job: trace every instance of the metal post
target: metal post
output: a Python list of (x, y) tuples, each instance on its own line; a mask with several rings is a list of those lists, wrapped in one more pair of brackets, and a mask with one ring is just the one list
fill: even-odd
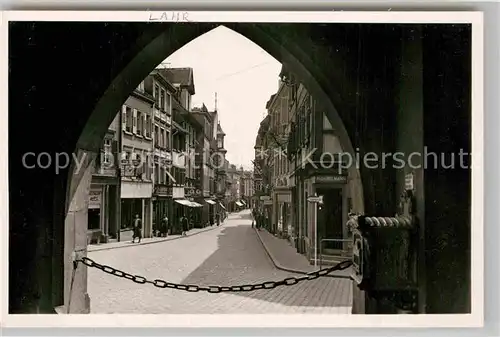
[(117, 216), (116, 214), (117, 228), (117, 241), (120, 242), (121, 238), (120, 231), (121, 233), (121, 224), (122, 222), (121, 217), (122, 213), (121, 208), (121, 183), (122, 179), (121, 164), (122, 147), (123, 125), (123, 113), (121, 110), (119, 113), (119, 125), (117, 129), (118, 131), (118, 142), (116, 159), (115, 163), (116, 167), (117, 181), (116, 196), (115, 200), (116, 204), (116, 208)]

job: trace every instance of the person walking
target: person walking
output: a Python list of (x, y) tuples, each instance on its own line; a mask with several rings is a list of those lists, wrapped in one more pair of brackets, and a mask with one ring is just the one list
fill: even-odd
[(133, 232), (132, 243), (134, 243), (136, 238), (138, 238), (138, 243), (140, 243), (142, 236), (142, 220), (140, 219), (138, 214), (136, 214), (135, 217), (133, 228)]
[(182, 232), (181, 236), (185, 236), (187, 235), (188, 227), (188, 218), (183, 215), (181, 218)]
[(262, 211), (257, 211), (256, 214), (256, 224), (257, 230), (261, 230), (262, 223), (263, 217), (262, 213), (260, 212)]
[(252, 211), (251, 216), (252, 214), (252, 223), (251, 225), (253, 229), (255, 225), (256, 227), (256, 225), (255, 221), (256, 223), (257, 211), (255, 207)]
[(166, 216), (164, 216), (161, 222), (160, 232), (160, 236), (163, 237), (163, 236), (166, 237), (168, 236), (168, 217)]

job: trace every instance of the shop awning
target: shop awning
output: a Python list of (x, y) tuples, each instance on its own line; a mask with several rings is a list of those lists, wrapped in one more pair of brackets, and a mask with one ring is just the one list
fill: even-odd
[(214, 201), (209, 199), (205, 199), (206, 202), (212, 205), (215, 205), (217, 203)]
[(192, 201), (190, 201), (186, 199), (174, 199), (175, 201), (176, 202), (182, 205), (189, 207), (202, 207), (204, 206), (200, 204)]
[(224, 209), (225, 210), (226, 210), (225, 206), (220, 203), (219, 202), (220, 207)]
[(183, 199), (174, 199), (175, 202), (180, 204), (186, 206), (190, 207), (191, 206), (191, 202), (189, 200)]
[(240, 202), (244, 205), (246, 205), (246, 202), (244, 200), (240, 200)]
[(244, 205), (240, 202), (238, 201), (234, 202), (236, 203), (236, 205), (241, 207), (242, 206)]

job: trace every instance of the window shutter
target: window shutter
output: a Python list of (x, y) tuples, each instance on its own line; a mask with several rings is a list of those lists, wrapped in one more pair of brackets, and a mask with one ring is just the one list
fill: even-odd
[(135, 134), (137, 131), (137, 110), (135, 109), (133, 109), (133, 133)]
[(142, 126), (143, 130), (141, 130), (141, 133), (146, 136), (149, 137), (148, 130), (147, 126), (146, 113), (143, 113), (142, 116), (143, 121), (142, 122)]
[(126, 129), (127, 118), (126, 111), (126, 107), (124, 104), (122, 107), (122, 112), (121, 110), (122, 116), (122, 131), (125, 131)]

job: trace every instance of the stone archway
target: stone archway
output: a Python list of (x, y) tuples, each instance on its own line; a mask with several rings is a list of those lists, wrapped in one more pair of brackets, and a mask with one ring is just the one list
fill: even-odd
[[(112, 116), (134, 86), (150, 69), (144, 69), (128, 79), (116, 80), (134, 60), (140, 64), (158, 57), (159, 62), (164, 56), (141, 54), (151, 42), (162, 35), (165, 43), (178, 47), (218, 25), (204, 24), (189, 28), (187, 24), (80, 22), (12, 22), (9, 29), (9, 285), (9, 309), (9, 313), (50, 312), (64, 302), (64, 234), (69, 204), (84, 177), (70, 179), (75, 169), (66, 167), (57, 171), (41, 168), (28, 169), (22, 162), (25, 153), (87, 153), (90, 162), (108, 124), (97, 111)], [(277, 25), (249, 24), (247, 30), (241, 25), (226, 25), (254, 41), (275, 40), (275, 57), (284, 61), (282, 47), (309, 72), (314, 82), (308, 88), (319, 87), (336, 109), (353, 147), (363, 152), (422, 151), (423, 146), (436, 153), (464, 150), (470, 154), (471, 25), (440, 25), (281, 24)], [(470, 305), (470, 199), (466, 191), (470, 190), (470, 169), (426, 170), (419, 170), (415, 182), (420, 213), (422, 277), (422, 302), (427, 313), (468, 312)], [(361, 169), (364, 211), (368, 214), (384, 215), (393, 214), (406, 171), (390, 169)]]
[[(117, 74), (99, 99), (88, 119), (79, 138), (74, 153), (84, 162), (83, 167), (72, 166), (70, 170), (66, 201), (67, 213), (65, 227), (65, 283), (68, 284), (71, 276), (71, 262), (70, 257), (72, 251), (85, 251), (83, 229), (86, 229), (86, 215), (85, 199), (88, 194), (91, 176), (90, 170), (92, 162), (98, 154), (102, 140), (107, 129), (131, 91), (159, 64), (168, 56), (192, 40), (219, 26), (212, 24), (198, 24), (194, 25), (169, 25), (134, 55), (130, 62)], [(336, 127), (337, 133), (344, 150), (354, 156), (354, 146), (338, 112), (328, 93), (323, 89), (326, 84), (331, 92), (335, 91), (329, 79), (325, 77), (319, 66), (313, 62), (314, 57), (303, 51), (311, 49), (310, 42), (297, 33), (286, 37), (283, 33), (292, 31), (279, 29), (271, 25), (239, 24), (225, 24), (224, 26), (244, 36), (266, 51), (292, 71), (306, 88), (321, 104), (330, 123)], [(349, 174), (353, 209), (360, 214), (364, 212), (363, 191), (360, 173), (356, 166), (350, 165)], [(86, 287), (82, 286), (77, 299), (73, 299), (72, 306), (87, 306)], [(327, 52), (320, 48), (315, 51), (315, 58), (328, 57)], [(86, 274), (82, 271), (79, 275), (81, 285), (86, 281)], [(341, 97), (337, 91), (334, 96)]]

